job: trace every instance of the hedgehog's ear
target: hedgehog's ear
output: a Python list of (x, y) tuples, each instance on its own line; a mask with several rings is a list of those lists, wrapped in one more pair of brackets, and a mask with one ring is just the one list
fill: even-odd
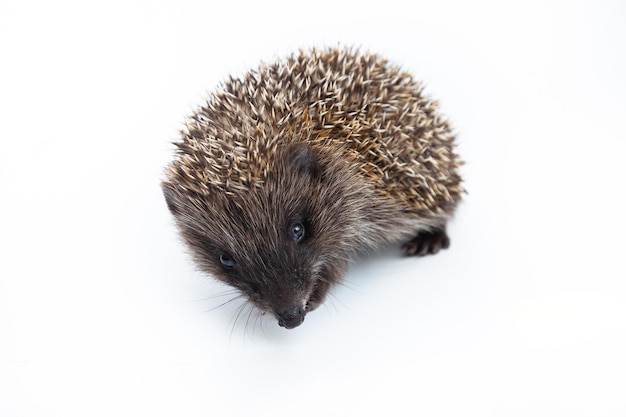
[(318, 177), (319, 173), (319, 168), (316, 156), (311, 148), (307, 145), (303, 143), (297, 144), (291, 146), (291, 163), (294, 170), (301, 175), (303, 175), (312, 178), (312, 179)]
[(175, 195), (169, 184), (168, 184), (164, 182), (161, 184), (161, 188), (167, 204), (168, 208), (173, 215), (174, 213), (174, 215), (178, 213), (178, 208)]

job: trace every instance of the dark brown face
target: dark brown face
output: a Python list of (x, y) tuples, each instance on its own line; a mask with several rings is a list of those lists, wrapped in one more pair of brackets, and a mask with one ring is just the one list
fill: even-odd
[(322, 303), (330, 286), (340, 278), (346, 263), (341, 248), (349, 233), (344, 234), (340, 191), (330, 193), (323, 174), (312, 152), (307, 147), (297, 147), (284, 156), (287, 162), (277, 165), (262, 187), (232, 195), (217, 191), (211, 196), (181, 193), (175, 184), (163, 183), (163, 189), (168, 205), (197, 264), (205, 271), (239, 290), (260, 310), (274, 315), (281, 326), (290, 329), (301, 325), (306, 314)]

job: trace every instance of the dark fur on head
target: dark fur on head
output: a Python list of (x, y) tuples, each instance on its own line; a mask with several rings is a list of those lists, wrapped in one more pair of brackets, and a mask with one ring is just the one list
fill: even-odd
[[(182, 191), (170, 183), (163, 183), (163, 190), (168, 204), (199, 268), (241, 291), (260, 311), (273, 313), (284, 327), (294, 327), (300, 324), (306, 313), (318, 307), (323, 301), (330, 287), (340, 279), (348, 262), (358, 249), (373, 248), (396, 237), (388, 230), (398, 230), (398, 219), (403, 219), (388, 200), (378, 195), (366, 181), (356, 181), (355, 167), (345, 160), (303, 144), (295, 144), (278, 151), (264, 187), (254, 188), (249, 192), (234, 195), (218, 192), (208, 196)], [(303, 227), (302, 235), (293, 236), (296, 224)], [(415, 230), (405, 229), (408, 237)]]

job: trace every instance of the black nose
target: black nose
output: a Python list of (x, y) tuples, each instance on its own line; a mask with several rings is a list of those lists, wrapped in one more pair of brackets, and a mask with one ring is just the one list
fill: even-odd
[(281, 327), (288, 329), (294, 328), (300, 325), (303, 321), (306, 313), (304, 309), (301, 305), (297, 305), (290, 309), (277, 313), (278, 323)]

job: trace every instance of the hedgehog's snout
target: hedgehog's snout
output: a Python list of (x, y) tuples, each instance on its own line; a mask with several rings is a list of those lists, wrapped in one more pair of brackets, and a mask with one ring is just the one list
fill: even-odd
[(306, 313), (305, 309), (300, 305), (298, 304), (289, 309), (278, 312), (275, 313), (277, 317), (279, 326), (283, 327), (287, 329), (292, 329), (300, 325), (304, 320)]

